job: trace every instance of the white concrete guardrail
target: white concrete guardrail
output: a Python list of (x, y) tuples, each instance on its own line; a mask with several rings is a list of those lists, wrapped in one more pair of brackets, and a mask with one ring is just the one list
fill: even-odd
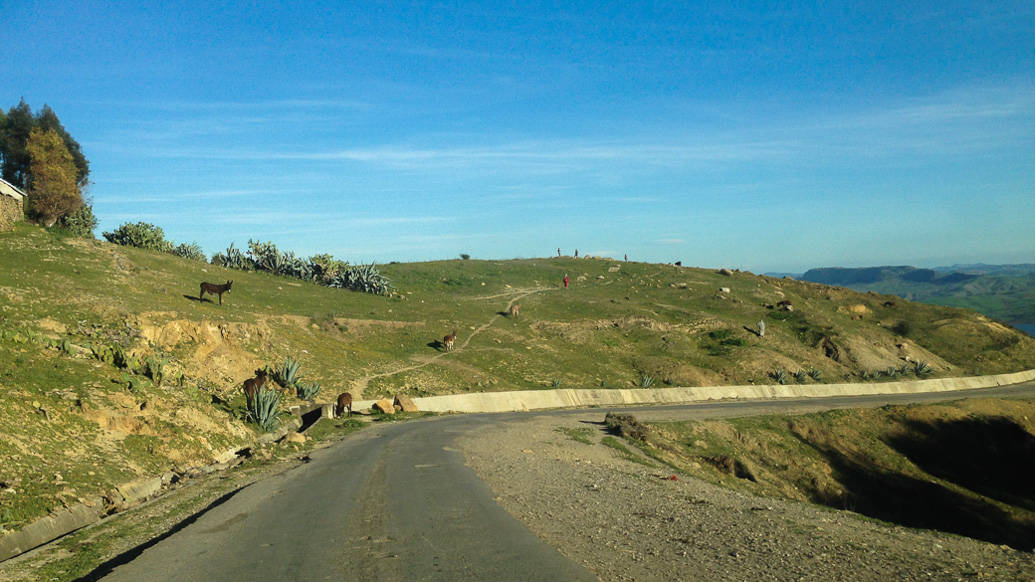
[[(525, 411), (563, 408), (649, 404), (670, 404), (729, 399), (752, 399), (795, 398), (936, 392), (997, 387), (1035, 380), (1035, 369), (1011, 374), (889, 382), (794, 385), (762, 385), (632, 389), (557, 389), (459, 394), (412, 398), (420, 411), (479, 413)], [(0, 562), (97, 521), (110, 512), (112, 499), (98, 497), (54, 513), (0, 538)], [(158, 493), (169, 477), (144, 478), (117, 488), (119, 501), (126, 506), (134, 505)], [(301, 422), (296, 421), (277, 432), (261, 436), (258, 443), (268, 443), (283, 437), (288, 430), (297, 430)], [(297, 412), (300, 416), (321, 407), (323, 417), (330, 416), (333, 404), (315, 404)], [(374, 400), (354, 401), (353, 410), (371, 408)], [(215, 459), (214, 471), (230, 465), (223, 459)], [(221, 456), (234, 457), (234, 450)]]
[[(757, 385), (697, 387), (617, 389), (559, 389), (474, 393), (412, 398), (420, 411), (480, 413), (526, 411), (559, 408), (653, 404), (674, 404), (714, 400), (739, 399), (798, 398), (862, 395), (920, 393), (996, 387), (1035, 380), (1035, 369), (1011, 374), (887, 382), (792, 385), (767, 384)], [(370, 408), (375, 400), (354, 401), (353, 410)]]

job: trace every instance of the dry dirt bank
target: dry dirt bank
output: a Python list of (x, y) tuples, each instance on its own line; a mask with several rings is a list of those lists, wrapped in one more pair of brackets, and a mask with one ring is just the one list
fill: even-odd
[[(547, 542), (606, 581), (655, 580), (1035, 580), (1035, 559), (1031, 554), (954, 535), (888, 525), (845, 511), (835, 511), (799, 502), (749, 496), (686, 477), (671, 480), (672, 472), (661, 466), (649, 467), (622, 458), (615, 450), (599, 444), (603, 434), (595, 423), (603, 420), (604, 411), (587, 411), (586, 415), (565, 418), (536, 416), (491, 426), (460, 442), (470, 465), (496, 492), (500, 504)], [(591, 444), (580, 443), (559, 430), (577, 431), (592, 427)]]

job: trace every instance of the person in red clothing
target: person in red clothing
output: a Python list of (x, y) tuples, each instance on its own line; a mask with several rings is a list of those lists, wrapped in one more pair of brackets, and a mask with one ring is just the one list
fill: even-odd
[(570, 279), (569, 278), (569, 277), (566, 273), (563, 279), (563, 284), (564, 288), (568, 288)]

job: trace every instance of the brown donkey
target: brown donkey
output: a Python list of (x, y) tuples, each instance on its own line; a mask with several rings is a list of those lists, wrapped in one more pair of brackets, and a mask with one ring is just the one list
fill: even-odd
[(207, 292), (211, 294), (217, 294), (219, 299), (219, 304), (222, 305), (222, 293), (229, 292), (233, 281), (229, 280), (227, 283), (222, 285), (212, 284), (206, 282), (202, 282), (200, 287), (199, 302), (203, 302), (204, 294)]
[(450, 335), (444, 336), (442, 342), (446, 351), (452, 351), (453, 349), (457, 333), (455, 329)]
[(519, 316), (520, 308), (521, 308), (520, 304), (512, 304), (509, 309), (509, 314), (511, 318), (516, 318)]
[(246, 402), (250, 405), (254, 399), (259, 389), (263, 387), (267, 379), (267, 373), (266, 369), (257, 369), (255, 372), (255, 377), (245, 380), (244, 385), (244, 391), (246, 395)]
[(337, 404), (335, 415), (340, 417), (343, 412), (347, 409), (348, 411), (348, 417), (350, 417), (352, 412), (352, 404), (353, 400), (352, 396), (349, 392), (345, 392), (338, 395)]

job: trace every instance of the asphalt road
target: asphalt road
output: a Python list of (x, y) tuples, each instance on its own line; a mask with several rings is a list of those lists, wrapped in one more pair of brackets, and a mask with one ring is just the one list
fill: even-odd
[(115, 581), (162, 580), (192, 581), (379, 580), (395, 581), (448, 580), (596, 580), (592, 574), (539, 540), (495, 503), (492, 491), (464, 465), (463, 455), (453, 447), (456, 437), (488, 423), (549, 415), (568, 416), (599, 422), (607, 410), (629, 412), (644, 420), (732, 417), (771, 413), (798, 413), (835, 408), (877, 406), (888, 403), (927, 402), (966, 397), (1035, 396), (1035, 382), (1013, 387), (948, 393), (785, 400), (737, 401), (676, 406), (565, 410), (537, 413), (449, 416), (369, 428), (336, 445), (312, 453), (310, 462), (229, 494), (161, 539), (126, 554), (86, 578)]

